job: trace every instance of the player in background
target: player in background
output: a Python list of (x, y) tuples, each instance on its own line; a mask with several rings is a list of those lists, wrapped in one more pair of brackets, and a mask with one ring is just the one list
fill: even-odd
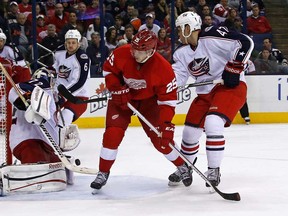
[[(89, 77), (90, 71), (90, 60), (85, 51), (79, 49), (80, 47), (81, 33), (77, 30), (68, 30), (65, 36), (65, 41), (64, 46), (59, 47), (55, 53), (55, 61), (53, 67), (56, 71), (57, 74), (56, 87), (60, 84), (63, 84), (74, 96), (78, 97), (83, 100), (87, 100), (89, 96), (88, 93), (88, 87), (86, 84)], [(76, 105), (66, 100), (65, 103), (61, 105), (62, 109), (62, 114), (65, 122), (60, 124), (68, 125), (77, 120), (85, 111), (87, 107), (87, 104), (78, 104)]]
[(177, 88), (175, 76), (171, 66), (160, 54), (156, 52), (157, 38), (155, 34), (146, 29), (137, 33), (133, 38), (131, 44), (124, 45), (114, 50), (103, 64), (103, 74), (105, 78), (107, 88), (111, 92), (112, 98), (108, 103), (106, 118), (106, 129), (103, 136), (102, 148), (100, 153), (99, 172), (90, 186), (95, 189), (99, 189), (106, 184), (110, 173), (110, 170), (116, 159), (118, 148), (124, 136), (126, 130), (131, 120), (133, 113), (127, 106), (128, 101), (153, 125), (158, 126), (158, 130), (162, 133), (162, 138), (157, 136), (144, 122), (140, 120), (142, 126), (146, 134), (150, 139), (156, 149), (160, 152), (179, 169), (181, 175), (181, 179), (186, 186), (190, 185), (191, 181), (188, 175), (189, 171), (187, 166), (175, 150), (169, 147), (169, 143), (174, 144), (173, 140), (174, 132), (174, 125), (171, 121), (175, 113), (175, 108), (177, 100), (177, 95), (176, 90)]
[(12, 47), (9, 43), (5, 45), (7, 39), (6, 35), (2, 32), (0, 32), (0, 58), (2, 58), (11, 62), (12, 68), (12, 78), (15, 83), (30, 81), (31, 75), (30, 70), (25, 61), (22, 55), (19, 51), (16, 46)]
[[(177, 48), (173, 55), (174, 62), (172, 66), (175, 73), (178, 86), (184, 86), (189, 76), (193, 77), (197, 82), (224, 79), (224, 85), (219, 84), (202, 86), (196, 87), (197, 96), (193, 101), (187, 113), (182, 136), (181, 151), (192, 163), (195, 160), (199, 149), (199, 140), (204, 130), (206, 135), (206, 150), (208, 165), (207, 177), (216, 187), (220, 182), (220, 168), (224, 153), (225, 146), (224, 127), (229, 127), (236, 114), (246, 101), (247, 87), (245, 81), (243, 69), (249, 59), (254, 46), (253, 41), (247, 36), (237, 32), (229, 31), (226, 27), (222, 26), (218, 28), (212, 27), (208, 27), (200, 31), (202, 22), (200, 16), (193, 12), (185, 12), (176, 18), (176, 25), (182, 45)], [(180, 182), (180, 176), (178, 171), (169, 176), (170, 184)]]

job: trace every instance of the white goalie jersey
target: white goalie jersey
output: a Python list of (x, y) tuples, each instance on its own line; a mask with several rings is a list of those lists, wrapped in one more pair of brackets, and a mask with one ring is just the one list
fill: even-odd
[[(42, 140), (48, 144), (51, 142), (48, 142), (42, 133), (38, 125), (32, 124), (27, 122), (25, 118), (25, 111), (17, 109), (14, 114), (12, 122), (11, 131), (12, 136), (10, 136), (10, 147), (12, 151), (19, 144), (23, 141), (32, 139), (35, 140), (35, 139)], [(50, 95), (51, 100), (49, 106), (50, 115), (51, 115), (50, 119), (45, 122), (44, 125), (45, 126), (55, 142), (59, 144), (59, 137), (58, 133), (59, 129), (57, 125), (57, 120), (55, 117), (56, 107), (52, 91), (50, 88), (44, 88), (46, 92)], [(41, 81), (34, 80), (26, 83), (20, 83), (20, 85), (17, 84), (19, 88), (22, 92), (26, 92), (30, 87), (30, 90), (36, 86), (34, 85), (41, 85)], [(9, 101), (13, 104), (18, 97), (18, 94), (13, 87), (9, 93)]]

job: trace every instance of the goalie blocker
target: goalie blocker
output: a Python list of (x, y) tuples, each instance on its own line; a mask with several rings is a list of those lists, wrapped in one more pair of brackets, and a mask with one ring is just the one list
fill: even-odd
[(9, 194), (20, 193), (34, 193), (53, 192), (65, 190), (67, 185), (67, 179), (66, 174), (65, 167), (61, 161), (56, 163), (38, 164), (29, 164), (6, 166), (0, 168), (0, 196), (4, 196)]

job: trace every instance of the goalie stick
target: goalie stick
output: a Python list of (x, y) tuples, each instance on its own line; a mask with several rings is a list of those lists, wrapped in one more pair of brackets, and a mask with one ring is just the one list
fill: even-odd
[[(71, 163), (66, 157), (59, 146), (53, 139), (49, 132), (46, 128), (42, 122), (39, 126), (41, 131), (51, 145), (54, 151), (57, 155), (66, 168), (74, 172), (85, 174), (95, 174), (99, 171), (98, 170), (91, 168), (82, 167), (78, 167)], [(26, 107), (30, 106), (29, 105), (29, 104), (21, 93), (18, 88), (14, 82), (12, 78), (8, 73), (2, 64), (0, 62), (0, 68), (2, 72), (3, 72), (7, 79), (9, 81), (16, 91), (18, 95), (23, 102)]]
[[(58, 91), (69, 101), (75, 104), (80, 104), (97, 102), (107, 100), (109, 99), (106, 97), (98, 98), (94, 98), (86, 100), (83, 100), (72, 95), (71, 93), (64, 85), (60, 84), (58, 87)], [(201, 82), (197, 82), (186, 85), (183, 87), (178, 89), (181, 90), (185, 89), (187, 88), (200, 86), (214, 84), (223, 84), (223, 80), (221, 79), (217, 80), (214, 80)]]
[[(222, 197), (227, 200), (238, 201), (240, 201), (240, 195), (238, 192), (234, 193), (226, 193), (222, 192), (208, 180), (206, 176), (183, 155), (181, 151), (176, 148), (175, 146), (170, 143), (169, 142), (169, 146), (173, 149), (177, 151), (180, 156), (195, 172), (208, 184)], [(146, 124), (147, 124), (148, 127), (160, 137), (161, 135), (161, 134), (145, 117), (135, 108), (129, 103), (127, 103), (128, 107)]]
[(58, 86), (58, 90), (61, 94), (62, 95), (69, 101), (75, 104), (82, 104), (96, 102), (108, 100), (108, 98), (106, 97), (99, 98), (95, 98), (87, 100), (83, 100), (74, 96), (64, 85), (61, 84)]

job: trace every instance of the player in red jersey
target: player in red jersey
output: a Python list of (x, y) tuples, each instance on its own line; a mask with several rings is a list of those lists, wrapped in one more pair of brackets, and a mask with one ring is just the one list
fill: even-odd
[(174, 126), (171, 122), (174, 115), (177, 98), (177, 88), (175, 76), (171, 66), (160, 54), (156, 52), (157, 38), (155, 34), (148, 30), (142, 30), (134, 36), (131, 43), (120, 47), (114, 50), (107, 59), (103, 66), (103, 72), (108, 90), (111, 92), (112, 98), (108, 103), (106, 118), (106, 129), (103, 138), (103, 143), (100, 155), (99, 172), (95, 180), (91, 183), (91, 187), (95, 189), (99, 189), (106, 184), (112, 166), (116, 158), (119, 146), (124, 136), (126, 130), (131, 120), (133, 113), (127, 106), (128, 102), (138, 109), (144, 117), (154, 125), (157, 126), (162, 134), (162, 138), (158, 137), (144, 122), (140, 121), (145, 132), (150, 139), (156, 149), (160, 152), (179, 169), (183, 183), (187, 186), (191, 184), (188, 168), (176, 151), (169, 147), (169, 143), (173, 143), (174, 130)]
[[(199, 150), (199, 140), (205, 128), (206, 140), (206, 151), (208, 163), (207, 179), (216, 186), (220, 183), (220, 167), (224, 154), (225, 145), (224, 128), (229, 126), (239, 110), (246, 101), (247, 88), (244, 75), (244, 67), (249, 59), (254, 46), (252, 41), (248, 36), (234, 31), (230, 31), (226, 26), (214, 27), (208, 27), (200, 31), (201, 27), (201, 19), (199, 15), (193, 12), (185, 12), (177, 17), (176, 24), (182, 45), (176, 49), (173, 55), (174, 62), (172, 66), (175, 72), (178, 86), (184, 86), (190, 76), (198, 82), (223, 79), (225, 85), (216, 84), (196, 87), (197, 96), (193, 101), (188, 111), (186, 118), (182, 137), (181, 152), (193, 163)], [(169, 176), (170, 183), (176, 183), (181, 181), (178, 171)]]

